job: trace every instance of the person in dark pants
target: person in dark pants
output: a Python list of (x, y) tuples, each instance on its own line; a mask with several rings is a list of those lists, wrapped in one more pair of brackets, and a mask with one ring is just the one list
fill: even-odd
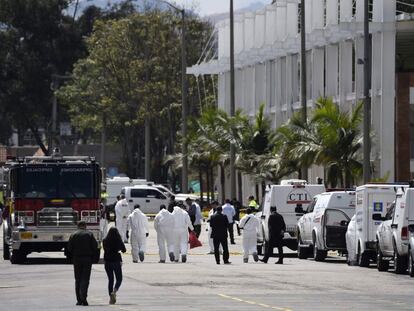
[(224, 264), (230, 264), (229, 259), (228, 240), (228, 236), (227, 231), (229, 226), (227, 216), (223, 215), (222, 211), (222, 207), (218, 206), (216, 210), (216, 213), (211, 216), (210, 220), (210, 224), (212, 231), (211, 236), (213, 239), (215, 259), (217, 264), (220, 264), (220, 245), (222, 246), (223, 252), (223, 258)]
[(67, 249), (74, 266), (75, 284), (75, 288), (77, 301), (76, 305), (88, 306), (87, 298), (87, 295), (93, 259), (96, 255), (98, 248), (98, 244), (92, 233), (86, 229), (86, 222), (81, 220), (78, 224), (78, 230), (70, 236), (68, 243)]
[(240, 216), (240, 209), (242, 208), (242, 204), (235, 198), (232, 200), (232, 204), (235, 210), (235, 213), (234, 220), (236, 224), (238, 236), (242, 235), (241, 234), (241, 231), (239, 226)]
[(223, 214), (227, 216), (228, 222), (228, 230), (230, 237), (231, 244), (235, 244), (234, 237), (233, 224), (234, 226), (234, 217), (236, 213), (234, 208), (229, 199), (227, 199), (226, 198), (225, 203), (222, 207)]
[(268, 220), (269, 240), (266, 246), (265, 250), (265, 254), (261, 262), (267, 263), (270, 256), (272, 256), (274, 247), (277, 247), (278, 249), (279, 260), (275, 264), (283, 264), (283, 238), (286, 227), (283, 216), (278, 213), (276, 207), (274, 206), (270, 208), (271, 213)]
[[(105, 268), (108, 278), (108, 291), (110, 298), (109, 304), (116, 304), (116, 294), (120, 287), (122, 282), (122, 258), (119, 252), (125, 253), (126, 249), (121, 237), (116, 227), (111, 227), (108, 232), (107, 236), (103, 241), (104, 254)], [(114, 285), (114, 274), (116, 279), (115, 288)]]

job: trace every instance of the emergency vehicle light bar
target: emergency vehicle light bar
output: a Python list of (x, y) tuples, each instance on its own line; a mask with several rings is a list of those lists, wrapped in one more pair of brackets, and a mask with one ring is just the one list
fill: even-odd
[(17, 157), (17, 161), (20, 162), (27, 163), (33, 161), (44, 162), (48, 162), (57, 161), (55, 162), (62, 161), (79, 161), (90, 162), (94, 162), (96, 161), (95, 157), (87, 156), (26, 156), (28, 157), (18, 158)]

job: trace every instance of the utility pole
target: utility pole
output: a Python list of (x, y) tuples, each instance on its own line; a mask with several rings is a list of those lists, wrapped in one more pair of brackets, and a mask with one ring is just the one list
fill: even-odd
[(103, 113), (102, 118), (102, 123), (101, 138), (101, 142), (100, 159), (100, 163), (101, 167), (105, 167), (105, 163), (106, 145), (106, 117), (105, 113)]
[[(233, 0), (230, 0), (230, 114), (233, 118), (235, 114), (235, 66), (234, 61), (235, 63), (234, 56), (234, 11)], [(235, 160), (235, 147), (232, 143), (230, 146), (230, 198), (236, 198), (236, 183)], [(225, 196), (224, 192), (222, 196)]]
[(371, 178), (371, 167), (370, 162), (371, 144), (370, 137), (371, 115), (370, 87), (370, 73), (371, 65), (370, 46), (369, 23), (369, 0), (364, 0), (364, 62), (363, 60), (364, 68), (364, 110), (363, 133), (363, 180), (365, 184), (369, 182)]
[(182, 24), (181, 45), (181, 49), (182, 61), (181, 59), (182, 67), (182, 136), (183, 140), (182, 145), (182, 151), (183, 155), (182, 162), (182, 192), (187, 194), (188, 190), (188, 156), (187, 133), (187, 118), (188, 114), (187, 107), (187, 87), (186, 70), (187, 66), (186, 55), (186, 32), (185, 9), (180, 10), (182, 17)]
[[(306, 124), (307, 122), (307, 85), (306, 50), (306, 41), (305, 8), (305, 0), (301, 0), (301, 14), (300, 18), (301, 40), (301, 55), (300, 53), (301, 59), (300, 63), (301, 71), (301, 95), (302, 117), (303, 123)], [(308, 168), (304, 166), (301, 169), (301, 178), (308, 181)]]

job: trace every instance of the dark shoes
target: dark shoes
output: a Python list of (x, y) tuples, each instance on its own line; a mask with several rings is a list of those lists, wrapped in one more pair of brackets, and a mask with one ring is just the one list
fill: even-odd
[(186, 255), (182, 255), (181, 258), (182, 263), (185, 263), (187, 260), (187, 256)]
[(253, 253), (253, 258), (255, 262), (258, 262), (259, 261), (259, 257), (258, 257), (257, 253)]
[(231, 264), (231, 262), (227, 261), (228, 262), (224, 262), (224, 264)]
[(261, 259), (258, 260), (262, 262), (266, 264), (267, 264), (267, 260)]
[(89, 305), (87, 301), (86, 300), (84, 301), (79, 301), (75, 304), (78, 306), (88, 306)]
[(275, 264), (283, 264), (283, 261), (279, 260), (280, 261), (275, 262)]
[(233, 241), (230, 243), (233, 245), (237, 244)]
[(172, 252), (170, 252), (169, 255), (170, 260), (172, 263), (175, 259), (174, 253)]
[(142, 252), (139, 252), (139, 258), (142, 263), (144, 260), (144, 252), (140, 251)]

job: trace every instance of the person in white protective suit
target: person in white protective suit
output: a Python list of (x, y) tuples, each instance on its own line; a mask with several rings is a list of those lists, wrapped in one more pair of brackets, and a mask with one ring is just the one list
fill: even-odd
[(165, 205), (161, 205), (159, 213), (156, 216), (154, 220), (154, 227), (157, 233), (157, 241), (159, 249), (160, 263), (165, 263), (166, 259), (166, 244), (169, 253), (170, 261), (174, 261), (175, 258), (174, 253), (174, 246), (172, 237), (172, 233), (174, 226), (174, 219), (171, 213), (167, 210)]
[(134, 210), (128, 217), (127, 225), (131, 232), (130, 238), (131, 240), (131, 251), (134, 264), (138, 262), (138, 257), (141, 262), (145, 261), (144, 260), (144, 256), (146, 249), (146, 240), (149, 234), (148, 221), (147, 216), (140, 210), (140, 206), (138, 204), (134, 206)]
[(131, 212), (131, 209), (124, 195), (121, 195), (121, 196), (120, 200), (116, 203), (115, 207), (116, 221), (116, 227), (118, 230), (124, 243), (128, 243), (127, 232), (127, 219)]
[(188, 228), (193, 232), (194, 228), (192, 224), (189, 216), (187, 212), (178, 206), (175, 206), (172, 214), (174, 221), (174, 225), (172, 235), (174, 246), (174, 254), (175, 262), (178, 262), (180, 253), (181, 255), (181, 259), (183, 263), (187, 261), (187, 257), (189, 233)]
[(239, 225), (242, 230), (243, 228), (243, 235), (242, 239), (243, 249), (243, 259), (244, 263), (248, 263), (248, 259), (250, 254), (252, 254), (255, 262), (259, 260), (257, 252), (257, 234), (259, 229), (260, 223), (258, 219), (252, 214), (253, 209), (249, 207), (246, 211), (246, 215), (242, 218)]

